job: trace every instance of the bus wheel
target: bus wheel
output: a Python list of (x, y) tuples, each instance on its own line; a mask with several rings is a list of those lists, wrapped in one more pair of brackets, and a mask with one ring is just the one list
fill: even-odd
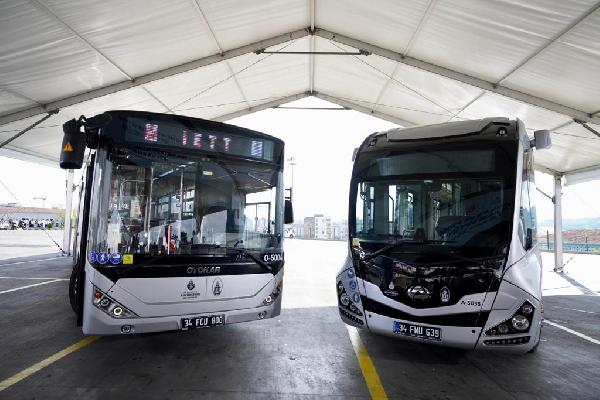
[(77, 271), (77, 266), (72, 271), (69, 282), (69, 296), (70, 304), (74, 312), (77, 314), (79, 313), (79, 305), (77, 301), (78, 296), (77, 295), (79, 275)]

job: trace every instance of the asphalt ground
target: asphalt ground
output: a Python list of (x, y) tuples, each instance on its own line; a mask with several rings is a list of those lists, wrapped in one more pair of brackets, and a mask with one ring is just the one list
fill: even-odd
[(70, 262), (67, 258), (50, 255), (0, 261), (0, 379), (0, 399), (191, 399), (293, 399), (332, 398), (367, 399), (382, 396), (398, 399), (597, 399), (600, 389), (600, 295), (546, 296), (544, 300), (546, 320), (542, 341), (536, 353), (524, 355), (462, 351), (401, 341), (347, 328), (339, 319), (335, 303), (335, 275), (343, 259), (346, 247), (344, 243), (290, 240), (286, 244), (286, 273), (282, 314), (278, 318), (196, 331), (94, 338), (85, 342), (68, 302), (67, 291)]
[(52, 253), (56, 254), (60, 253), (60, 247), (63, 243), (63, 230), (48, 230), (34, 229), (20, 230), (0, 230), (0, 260), (27, 257), (25, 256), (43, 255)]

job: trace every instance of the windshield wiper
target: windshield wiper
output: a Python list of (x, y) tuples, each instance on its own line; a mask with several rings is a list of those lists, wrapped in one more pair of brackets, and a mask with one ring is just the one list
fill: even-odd
[(486, 265), (482, 262), (494, 259), (502, 258), (505, 256), (501, 255), (495, 255), (491, 256), (474, 258), (463, 256), (458, 254), (454, 251), (450, 251), (452, 252), (443, 253), (456, 259), (466, 261), (480, 266), (484, 266)]
[(402, 239), (389, 244), (373, 252), (365, 254), (364, 260), (368, 260), (373, 258), (392, 249), (400, 247), (407, 243), (418, 244), (446, 243), (452, 243), (455, 241), (439, 240), (426, 240)]
[(243, 256), (247, 256), (262, 268), (268, 272), (273, 274), (273, 268), (267, 264), (259, 258), (249, 252), (248, 251), (248, 250), (244, 248), (232, 247), (221, 247), (227, 250), (234, 250), (238, 252)]
[(395, 248), (400, 247), (407, 243), (423, 243), (420, 241), (408, 240), (402, 239), (404, 240), (399, 240), (389, 244), (375, 251), (366, 254), (363, 259), (365, 260), (369, 260), (379, 255)]

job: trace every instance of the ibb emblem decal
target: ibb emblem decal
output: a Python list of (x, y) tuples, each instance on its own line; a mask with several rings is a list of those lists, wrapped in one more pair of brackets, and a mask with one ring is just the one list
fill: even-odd
[(407, 291), (407, 295), (413, 300), (426, 300), (430, 299), (431, 295), (428, 289), (422, 286), (411, 286)]
[(450, 290), (447, 288), (449, 287), (443, 287), (440, 292), (440, 298), (441, 302), (446, 303), (450, 300)]
[(181, 298), (185, 300), (191, 300), (196, 299), (201, 295), (200, 291), (195, 291), (196, 285), (193, 280), (189, 280), (189, 281), (186, 286), (188, 290), (181, 293)]
[(213, 282), (212, 289), (214, 297), (215, 296), (220, 296), (222, 292), (223, 287), (223, 283), (221, 279), (220, 278), (216, 278)]

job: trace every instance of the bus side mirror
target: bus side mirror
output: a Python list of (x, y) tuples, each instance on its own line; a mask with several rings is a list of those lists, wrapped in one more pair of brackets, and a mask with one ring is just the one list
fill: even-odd
[(526, 250), (531, 250), (529, 249), (533, 248), (533, 231), (531, 228), (527, 228), (526, 230), (525, 247)]
[(60, 167), (63, 169), (80, 169), (83, 164), (84, 156), (86, 145), (86, 134), (81, 131), (81, 123), (74, 119), (73, 119), (63, 124), (63, 130), (64, 134), (62, 144), (60, 156)]
[(546, 149), (550, 148), (552, 144), (549, 130), (538, 130), (534, 131), (534, 139), (531, 147), (535, 147), (537, 150)]
[(294, 218), (292, 201), (290, 199), (286, 199), (284, 205), (284, 224), (290, 224), (294, 222)]

